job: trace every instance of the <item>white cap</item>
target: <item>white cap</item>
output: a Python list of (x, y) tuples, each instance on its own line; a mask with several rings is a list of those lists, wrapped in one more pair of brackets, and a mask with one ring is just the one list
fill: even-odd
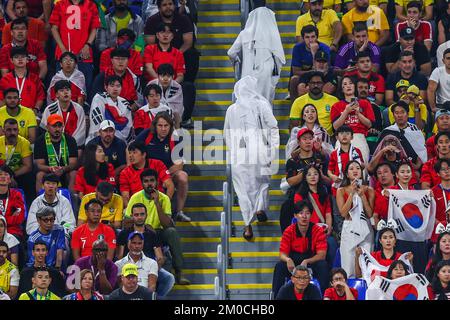
[(108, 128), (112, 128), (115, 129), (115, 126), (113, 122), (109, 120), (103, 120), (105, 121), (101, 122), (100, 126), (100, 130), (104, 130)]

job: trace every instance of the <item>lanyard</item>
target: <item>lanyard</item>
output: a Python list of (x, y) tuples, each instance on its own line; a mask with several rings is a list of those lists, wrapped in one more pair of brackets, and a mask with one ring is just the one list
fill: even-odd
[(7, 145), (5, 145), (6, 152), (5, 153), (5, 164), (8, 165), (9, 165), (10, 162), (15, 151), (16, 146), (13, 146), (10, 153), (9, 152), (9, 146)]
[(448, 208), (448, 203), (446, 195), (446, 189), (441, 185), (443, 184), (440, 184), (441, 190), (442, 188), (443, 198), (445, 207), (444, 211), (445, 210), (446, 213)]
[(26, 76), (24, 77), (21, 85), (19, 87), (19, 83), (18, 79), (20, 79), (16, 76), (15, 75), (16, 88), (18, 89), (19, 93), (19, 98), (21, 98), (21, 96), (24, 86), (26, 80)]
[(45, 296), (40, 295), (39, 292), (38, 294), (36, 288), (33, 292), (33, 298), (34, 296), (35, 300), (38, 300), (37, 298), (39, 295), (40, 299), (39, 300), (42, 300), (43, 300), (42, 297), (44, 297), (44, 300), (51, 300), (50, 299), (50, 291), (47, 291), (46, 295), (45, 293)]
[[(70, 112), (71, 103), (69, 106), (69, 107), (66, 112), (66, 117), (64, 123), (64, 130), (66, 126), (70, 115), (71, 110)], [(58, 107), (61, 112), (62, 115), (64, 111), (62, 109), (59, 103), (59, 100), (58, 103)]]
[(55, 159), (58, 165), (59, 166), (60, 166), (60, 162), (62, 153), (61, 142), (60, 145), (59, 152), (57, 153), (55, 148), (52, 142), (51, 145), (55, 154)]

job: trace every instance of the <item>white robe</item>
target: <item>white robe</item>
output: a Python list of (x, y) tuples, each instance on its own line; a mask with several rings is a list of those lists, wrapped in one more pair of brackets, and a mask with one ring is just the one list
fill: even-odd
[[(242, 73), (241, 78), (249, 75), (254, 77), (258, 80), (257, 91), (271, 103), (275, 95), (275, 88), (279, 80), (282, 66), (286, 62), (282, 44), (275, 17), (275, 13), (266, 7), (261, 7), (250, 12), (249, 16), (244, 29), (240, 33), (230, 49), (228, 51), (228, 55), (233, 62), (241, 62)], [(278, 71), (274, 76), (274, 68)], [(242, 53), (242, 62), (239, 57)]]
[(279, 168), (274, 168), (278, 154), (279, 141), (280, 141), (277, 122), (272, 112), (270, 104), (265, 98), (256, 92), (257, 78), (247, 76), (238, 81), (235, 85), (234, 92), (237, 99), (236, 103), (230, 106), (226, 113), (224, 128), (224, 137), (228, 148), (227, 155), (227, 164), (231, 165), (232, 180), (239, 202), (245, 225), (250, 225), (255, 213), (260, 210), (268, 211), (268, 196), (271, 174)]

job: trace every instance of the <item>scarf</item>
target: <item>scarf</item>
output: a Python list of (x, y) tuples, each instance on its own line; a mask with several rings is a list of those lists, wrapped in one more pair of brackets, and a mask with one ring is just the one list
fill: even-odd
[(56, 151), (51, 141), (50, 136), (48, 132), (46, 132), (45, 135), (45, 141), (48, 158), (48, 162), (50, 167), (59, 166), (63, 163), (66, 165), (68, 164), (68, 150), (65, 137), (63, 133), (60, 143), (60, 149), (58, 154), (56, 154)]

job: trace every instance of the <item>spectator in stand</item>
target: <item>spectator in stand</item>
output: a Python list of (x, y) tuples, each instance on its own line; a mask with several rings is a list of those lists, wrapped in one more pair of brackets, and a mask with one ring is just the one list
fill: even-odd
[(18, 300), (41, 300), (39, 301), (46, 300), (62, 300), (57, 295), (49, 290), (49, 287), (52, 281), (52, 278), (49, 271), (47, 267), (41, 267), (34, 269), (32, 280), (32, 289), (28, 291), (21, 294)]
[(285, 284), (281, 287), (276, 295), (276, 300), (321, 300), (321, 294), (319, 290), (315, 285), (311, 283), (311, 276), (309, 270), (306, 266), (298, 265), (293, 268), (291, 277), (291, 281)]
[(430, 53), (432, 47), (433, 39), (432, 25), (429, 21), (423, 20), (422, 21), (421, 16), (422, 2), (416, 1), (412, 1), (407, 3), (407, 12), (406, 19), (402, 22), (397, 23), (395, 30), (395, 37), (398, 42), (399, 40), (399, 36), (402, 30), (406, 29), (408, 27), (414, 30), (415, 42), (424, 44)]
[(450, 159), (450, 131), (440, 132), (435, 136), (436, 146), (436, 157), (433, 158), (425, 162), (421, 170), (421, 178), (420, 180), (422, 189), (430, 189), (442, 182), (441, 181), (441, 178), (434, 169), (434, 166), (439, 159)]
[(176, 284), (187, 285), (191, 282), (182, 276), (182, 272), (183, 260), (180, 241), (178, 233), (174, 226), (172, 218), (170, 198), (163, 193), (158, 191), (157, 172), (152, 169), (146, 169), (140, 174), (140, 178), (143, 190), (133, 195), (131, 198), (126, 211), (126, 217), (131, 217), (131, 210), (136, 203), (143, 203), (147, 209), (147, 218), (145, 223), (151, 226), (156, 232), (158, 236), (162, 239), (164, 243), (169, 245), (173, 259), (173, 267), (175, 274)]
[(440, 58), (443, 57), (439, 55), (439, 50), (443, 47), (443, 51), (448, 47), (450, 39), (450, 2), (445, 1), (445, 4), (443, 4), (443, 10), (439, 13), (441, 13), (440, 19), (438, 19), (437, 29), (438, 37), (437, 35), (438, 40), (438, 44), (440, 45), (436, 53), (436, 56), (438, 60), (438, 66), (442, 66), (441, 65), (439, 65)]
[(273, 277), (272, 290), (275, 296), (277, 296), (286, 279), (296, 266), (311, 267), (322, 288), (326, 288), (328, 281), (328, 276), (329, 272), (326, 260), (327, 245), (326, 234), (323, 228), (311, 222), (310, 219), (313, 212), (313, 207), (309, 201), (302, 200), (294, 204), (295, 217), (298, 221), (290, 225), (283, 233), (280, 245), (280, 261), (276, 264)]
[(303, 108), (308, 104), (312, 104), (317, 108), (319, 124), (327, 131), (329, 135), (333, 135), (333, 129), (330, 114), (331, 106), (335, 103), (339, 101), (336, 97), (323, 92), (323, 87), (325, 79), (323, 73), (315, 71), (309, 73), (308, 83), (309, 93), (306, 94), (297, 98), (292, 105), (290, 112), (290, 129), (291, 129), (299, 125)]
[(26, 227), (26, 231), (28, 235), (35, 231), (39, 226), (37, 219), (37, 212), (45, 207), (51, 207), (55, 213), (55, 224), (63, 227), (69, 231), (72, 231), (76, 226), (75, 218), (71, 202), (65, 197), (58, 193), (58, 184), (60, 180), (58, 176), (52, 172), (43, 176), (42, 180), (43, 190), (43, 194), (34, 199), (28, 212)]
[[(48, 22), (51, 26), (51, 32), (56, 43), (55, 58), (59, 60), (62, 54), (67, 51), (74, 53), (78, 57), (78, 69), (84, 74), (86, 81), (86, 88), (91, 88), (93, 79), (93, 54), (92, 47), (94, 43), (97, 31), (101, 24), (99, 18), (97, 7), (93, 1), (75, 0), (61, 0), (56, 3), (53, 8)], [(78, 12), (78, 15), (72, 17), (69, 12)]]
[(16, 237), (19, 241), (23, 241), (23, 237), (22, 224), (25, 217), (25, 213), (24, 200), (22, 195), (20, 191), (16, 189), (10, 188), (11, 180), (14, 175), (11, 169), (6, 165), (0, 165), (0, 214), (5, 217), (8, 227), (9, 233)]
[[(395, 0), (395, 6), (396, 18), (400, 21), (407, 21), (408, 19), (407, 11), (408, 9), (408, 4), (412, 2), (413, 1), (407, 0)], [(423, 18), (423, 19), (427, 21), (431, 21), (433, 18), (433, 5), (434, 1), (432, 0), (425, 0), (420, 2), (420, 14)]]
[(86, 194), (94, 192), (99, 183), (105, 181), (115, 186), (115, 174), (114, 167), (106, 161), (103, 148), (99, 145), (93, 144), (89, 144), (86, 148), (83, 157), (83, 165), (78, 169), (73, 190), (78, 194), (80, 200)]
[[(374, 5), (382, 9), (386, 16), (387, 16), (388, 13), (387, 12), (388, 1), (386, 0), (371, 0), (369, 1), (370, 5)], [(354, 8), (355, 4), (353, 1), (354, 0), (344, 0), (343, 3), (345, 9), (344, 10), (348, 11), (353, 8)]]
[(61, 69), (55, 74), (51, 80), (50, 84), (47, 91), (47, 103), (49, 104), (53, 102), (57, 99), (55, 91), (56, 82), (63, 80), (70, 81), (71, 100), (83, 106), (86, 100), (87, 95), (86, 90), (85, 75), (77, 68), (77, 64), (78, 58), (72, 52), (66, 51), (60, 56), (59, 62)]
[(126, 166), (126, 149), (127, 147), (125, 142), (115, 136), (115, 124), (110, 120), (104, 120), (100, 125), (97, 137), (93, 138), (88, 144), (93, 144), (100, 145), (103, 149), (105, 153), (105, 158), (108, 163), (112, 164), (115, 170), (115, 178), (116, 182), (119, 181), (119, 177), (120, 173)]
[(66, 135), (67, 134), (75, 139), (79, 150), (78, 156), (81, 157), (81, 148), (83, 148), (85, 143), (86, 129), (86, 120), (84, 110), (82, 106), (72, 100), (72, 83), (67, 80), (59, 80), (54, 85), (53, 89), (54, 89), (56, 101), (48, 105), (45, 109), (42, 115), (42, 119), (40, 123), (40, 127), (45, 130), (47, 123), (47, 118), (53, 114), (57, 114), (61, 116), (65, 119), (63, 131)]
[(62, 272), (53, 267), (46, 264), (46, 258), (48, 254), (48, 244), (42, 240), (38, 240), (33, 243), (33, 245), (30, 249), (32, 254), (34, 258), (34, 263), (30, 266), (25, 266), (20, 273), (20, 279), (18, 291), (19, 295), (33, 289), (33, 285), (32, 280), (34, 272), (36, 269), (44, 267), (48, 269), (52, 281), (49, 286), (49, 290), (53, 292), (58, 296), (62, 296), (66, 293), (65, 284), (64, 278)]
[(101, 219), (103, 203), (96, 199), (92, 199), (83, 206), (86, 212), (87, 222), (77, 227), (72, 234), (71, 245), (72, 253), (74, 260), (76, 260), (81, 257), (89, 256), (92, 254), (95, 241), (101, 238), (106, 242), (107, 246), (107, 258), (111, 260), (114, 256), (114, 252), (116, 247), (116, 238), (114, 230), (108, 225), (101, 223)]
[(122, 286), (115, 290), (108, 296), (108, 300), (153, 300), (153, 294), (151, 290), (138, 284), (139, 277), (139, 273), (138, 268), (135, 264), (131, 263), (127, 263), (122, 267), (121, 274), (121, 281)]
[(6, 242), (0, 240), (0, 290), (8, 295), (11, 300), (15, 298), (17, 294), (18, 290), (19, 282), (20, 278), (19, 271), (16, 265), (9, 261), (8, 258), (9, 252), (9, 248)]
[(28, 71), (27, 66), (26, 67), (28, 53), (24, 47), (15, 47), (11, 49), (10, 56), (10, 60), (14, 66), (13, 71), (2, 77), (0, 81), (0, 105), (4, 105), (5, 99), (3, 95), (3, 90), (13, 87), (19, 90), (19, 97), (23, 106), (33, 109), (35, 114), (39, 114), (45, 99), (45, 94), (42, 83), (37, 74)]
[[(128, 5), (128, 0), (112, 0), (113, 7), (109, 8), (109, 13), (104, 17), (105, 21), (105, 25), (98, 29), (96, 43), (99, 53), (110, 47), (114, 47), (119, 36), (119, 32), (125, 29), (131, 30), (134, 34), (139, 35), (143, 34), (144, 28), (144, 22), (140, 16), (131, 11)], [(134, 39), (129, 46), (133, 43)]]
[[(445, 226), (450, 219), (448, 212), (450, 208), (448, 204), (450, 197), (450, 159), (440, 159), (435, 163), (434, 168), (441, 180), (439, 184), (435, 186), (431, 189), (434, 199), (436, 203), (436, 220), (435, 225), (441, 224)], [(436, 242), (437, 235), (436, 234), (432, 236), (432, 241)]]
[(18, 239), (14, 236), (11, 234), (7, 232), (7, 225), (6, 218), (2, 215), (0, 215), (0, 241), (3, 241), (8, 245), (9, 251), (8, 257), (7, 257), (10, 262), (17, 266), (19, 265), (19, 255), (20, 243)]
[[(142, 107), (135, 113), (134, 118), (134, 127), (136, 136), (138, 136), (144, 131), (150, 129), (151, 125), (157, 114), (163, 112), (168, 114), (172, 120), (174, 115), (171, 108), (165, 104), (161, 102), (162, 88), (158, 85), (154, 83), (152, 84), (148, 84), (144, 89), (143, 95), (148, 103)], [(178, 117), (178, 129), (181, 119), (181, 117)]]
[(3, 124), (6, 120), (11, 118), (16, 120), (19, 126), (19, 135), (24, 138), (28, 140), (33, 145), (36, 139), (37, 129), (36, 131), (37, 124), (36, 117), (34, 113), (31, 109), (21, 106), (19, 102), (20, 101), (18, 89), (14, 88), (8, 88), (3, 91), (3, 95), (5, 99), (5, 106), (0, 108), (0, 123), (2, 127), (1, 130), (4, 134)]
[(123, 229), (119, 234), (117, 240), (117, 258), (121, 259), (129, 253), (128, 243), (128, 237), (134, 233), (139, 233), (143, 235), (144, 239), (143, 250), (143, 254), (148, 257), (154, 259), (157, 263), (159, 271), (158, 272), (158, 283), (156, 291), (159, 297), (164, 297), (169, 293), (175, 283), (175, 279), (173, 275), (162, 267), (165, 262), (165, 258), (162, 252), (162, 245), (160, 237), (158, 237), (155, 231), (150, 226), (145, 224), (147, 216), (147, 209), (145, 205), (141, 203), (136, 203), (131, 209), (131, 217), (134, 225), (129, 229)]
[(341, 268), (333, 268), (330, 273), (331, 283), (330, 281), (331, 287), (325, 290), (324, 296), (324, 300), (357, 300), (358, 296), (358, 292), (355, 288), (350, 288), (347, 283), (347, 274), (345, 270)]
[(93, 271), (95, 275), (94, 282), (94, 290), (98, 291), (101, 294), (110, 294), (113, 290), (116, 284), (118, 271), (117, 267), (109, 256), (111, 249), (104, 238), (99, 237), (92, 245), (92, 251), (89, 255), (81, 257), (75, 261), (75, 265), (79, 267), (81, 270), (88, 269)]
[(166, 167), (167, 167), (177, 191), (177, 202), (176, 200), (177, 219), (186, 222), (190, 222), (191, 220), (183, 211), (187, 197), (188, 191), (188, 175), (183, 169), (184, 164), (183, 160), (176, 155), (171, 155), (177, 143), (173, 138), (174, 126), (173, 120), (168, 114), (163, 112), (156, 115), (150, 128), (143, 131), (141, 133), (136, 139), (136, 141), (144, 141), (147, 152), (150, 158), (162, 161)]
[(48, 252), (46, 259), (46, 265), (54, 267), (58, 270), (61, 270), (65, 252), (69, 249), (66, 246), (65, 232), (62, 226), (55, 224), (56, 213), (52, 207), (46, 207), (41, 208), (37, 211), (36, 216), (38, 223), (38, 229), (33, 231), (30, 235), (27, 242), (28, 252), (28, 266), (32, 266), (34, 263), (34, 257), (32, 253), (33, 244), (37, 241), (42, 241), (47, 244)]
[(337, 51), (342, 34), (342, 25), (335, 11), (333, 10), (324, 10), (324, 0), (309, 0), (309, 11), (306, 13), (298, 17), (296, 23), (296, 38), (297, 42), (302, 42), (301, 31), (304, 26), (309, 25), (313, 25), (317, 27), (319, 36), (318, 37), (318, 41), (325, 44), (330, 47), (330, 50)]
[[(332, 95), (335, 93), (338, 81), (337, 77), (334, 72), (334, 69), (329, 67), (330, 58), (328, 54), (324, 51), (318, 50), (314, 56), (313, 66), (312, 70), (315, 71), (322, 72), (324, 75), (324, 81), (323, 92)], [(309, 71), (301, 76), (293, 75), (290, 79), (289, 84), (289, 88), (290, 96), (293, 101), (298, 97), (308, 93), (309, 92), (309, 88), (307, 84), (309, 76)]]
[(369, 51), (364, 51), (357, 54), (355, 59), (356, 65), (356, 70), (345, 73), (344, 76), (347, 76), (357, 78), (364, 78), (369, 80), (369, 99), (374, 102), (378, 105), (382, 105), (384, 100), (385, 86), (385, 82), (383, 77), (379, 74), (373, 71), (373, 66)]
[(409, 268), (408, 267), (406, 263), (401, 260), (395, 260), (390, 266), (387, 272), (387, 274), (386, 278), (389, 279), (394, 280), (405, 276), (410, 274)]
[[(414, 85), (410, 85), (406, 91), (406, 93), (399, 98), (403, 101), (407, 103), (409, 108), (408, 117), (408, 123), (415, 124), (420, 130), (424, 131), (428, 118), (428, 111), (423, 99), (420, 95), (420, 91), (418, 87)], [(394, 124), (395, 120), (391, 107), (389, 108), (388, 115), (390, 124)]]
[[(24, 18), (28, 25), (28, 31), (27, 40), (36, 40), (44, 47), (48, 37), (47, 32), (45, 29), (45, 24), (43, 20), (29, 15), (28, 4), (26, 0), (13, 0), (8, 2), (8, 7), (9, 7), (12, 2), (12, 11), (13, 15), (9, 17), (13, 21), (17, 19)], [(11, 31), (13, 28), (13, 23), (9, 22), (3, 27), (2, 34), (2, 45), (5, 46), (10, 43), (12, 39), (11, 35)]]
[(117, 35), (117, 39), (114, 45), (102, 51), (100, 59), (100, 72), (105, 72), (108, 68), (112, 67), (112, 63), (110, 54), (114, 49), (119, 48), (123, 49), (128, 50), (130, 54), (128, 64), (130, 70), (137, 76), (141, 76), (143, 73), (143, 61), (140, 52), (132, 48), (132, 46), (136, 39), (136, 34), (131, 30), (126, 28), (120, 30)]
[(402, 69), (400, 68), (402, 53), (409, 51), (413, 53), (418, 71), (425, 76), (429, 76), (431, 73), (431, 62), (429, 53), (426, 46), (423, 43), (415, 41), (415, 30), (410, 27), (406, 27), (399, 32), (400, 39), (395, 43), (388, 47), (384, 48), (383, 55), (387, 72), (392, 74)]
[(428, 82), (427, 94), (430, 107), (433, 112), (436, 113), (438, 108), (441, 109), (446, 101), (450, 101), (450, 89), (448, 86), (450, 79), (450, 48), (444, 51), (442, 60), (444, 65), (433, 70)]
[(36, 181), (36, 189), (37, 193), (42, 187), (42, 179), (45, 174), (50, 173), (55, 173), (60, 179), (61, 186), (72, 190), (75, 179), (78, 156), (77, 147), (75, 139), (63, 132), (64, 128), (64, 121), (61, 115), (57, 114), (52, 114), (47, 119), (47, 132), (37, 138), (34, 147), (34, 161), (37, 168)]
[(130, 165), (128, 166), (121, 172), (119, 180), (119, 187), (124, 204), (127, 208), (130, 197), (136, 193), (142, 190), (142, 185), (140, 179), (140, 174), (146, 169), (154, 169), (157, 173), (157, 187), (160, 192), (164, 192), (170, 198), (172, 198), (175, 191), (175, 188), (169, 172), (167, 168), (162, 161), (154, 159), (148, 159), (146, 145), (142, 142), (133, 141), (128, 147), (130, 161)]
[(437, 240), (432, 257), (429, 260), (426, 269), (425, 274), (428, 280), (431, 282), (434, 276), (437, 264), (443, 261), (450, 261), (450, 232), (449, 228), (445, 227), (444, 226), (443, 230), (435, 230), (438, 234)]
[(94, 286), (95, 276), (93, 271), (89, 269), (84, 269), (80, 271), (79, 284), (79, 289), (75, 292), (69, 295), (64, 297), (63, 300), (104, 300), (103, 296), (99, 292), (94, 290)]
[(102, 214), (100, 218), (101, 223), (106, 224), (110, 226), (115, 229), (120, 229), (122, 225), (123, 209), (123, 202), (121, 196), (115, 193), (114, 192), (114, 186), (107, 182), (100, 182), (97, 186), (95, 192), (87, 194), (83, 197), (80, 206), (77, 225), (79, 226), (85, 223), (87, 219), (87, 216), (85, 208), (85, 204), (89, 202), (90, 200), (95, 199), (102, 203)]
[(345, 124), (352, 128), (353, 134), (352, 145), (360, 150), (362, 155), (362, 161), (368, 161), (370, 152), (366, 139), (366, 136), (375, 119), (370, 101), (363, 99), (359, 100), (356, 96), (356, 84), (354, 79), (348, 76), (342, 78), (340, 91), (342, 92), (343, 99), (332, 106), (330, 114), (334, 129), (336, 130), (341, 126)]
[(372, 62), (372, 72), (378, 72), (381, 64), (381, 51), (379, 47), (369, 40), (368, 35), (368, 28), (366, 24), (360, 22), (354, 24), (352, 31), (352, 36), (353, 40), (340, 47), (335, 60), (334, 66), (336, 71), (342, 74), (356, 70), (356, 61), (355, 59), (358, 54), (366, 51), (369, 52), (370, 58)]
[[(29, 72), (38, 75), (41, 80), (43, 80), (47, 73), (47, 63), (43, 45), (36, 39), (27, 39), (27, 29), (29, 27), (30, 20), (24, 17), (12, 21), (9, 25), (11, 29), (10, 34), (10, 38), (8, 42), (3, 44), (3, 46), (0, 50), (0, 67), (1, 75), (3, 76), (15, 69), (9, 58), (13, 47), (24, 47), (28, 53), (27, 58), (26, 65)], [(3, 30), (1, 34), (5, 35), (5, 30)]]
[(382, 162), (377, 165), (374, 170), (374, 175), (377, 181), (374, 188), (375, 190), (375, 204), (374, 209), (373, 220), (376, 227), (380, 220), (387, 220), (388, 214), (389, 198), (389, 194), (387, 190), (395, 186), (395, 168), (388, 162)]
[(432, 281), (432, 288), (434, 299), (429, 300), (450, 300), (450, 261), (442, 261), (437, 264), (435, 273), (434, 277)]
[(393, 73), (389, 74), (386, 80), (386, 86), (385, 97), (386, 105), (390, 106), (399, 100), (400, 98), (397, 93), (396, 86), (400, 80), (407, 80), (409, 83), (409, 85), (416, 85), (419, 89), (420, 96), (424, 99), (426, 103), (427, 96), (426, 92), (428, 83), (427, 79), (424, 75), (420, 73), (415, 70), (416, 65), (414, 55), (412, 51), (405, 50), (400, 53), (400, 57), (397, 63), (399, 70)]
[[(25, 0), (27, 7), (29, 11), (29, 16), (35, 18), (42, 20), (44, 19), (43, 7), (43, 3), (47, 2), (49, 0)], [(14, 1), (7, 1), (6, 7), (5, 8), (5, 12), (9, 18), (11, 20), (16, 19), (18, 16), (17, 9), (14, 5)]]
[(346, 36), (348, 41), (352, 41), (355, 36), (351, 33), (356, 22), (365, 22), (368, 29), (368, 39), (377, 46), (380, 47), (386, 44), (389, 39), (389, 24), (385, 14), (382, 9), (373, 5), (369, 5), (369, 0), (353, 0), (355, 6), (345, 14), (342, 16), (343, 31)]
[(137, 102), (139, 98), (138, 93), (140, 89), (140, 82), (138, 77), (128, 68), (129, 64), (130, 53), (129, 50), (122, 48), (113, 49), (110, 54), (111, 62), (112, 66), (108, 68), (103, 72), (100, 72), (95, 78), (89, 101), (93, 101), (93, 97), (97, 94), (103, 93), (108, 80), (112, 76), (116, 76), (121, 79), (121, 84), (120, 97), (128, 101), (128, 108), (134, 111), (138, 109)]
[[(441, 109), (436, 112), (435, 117), (435, 124), (437, 131), (437, 132), (441, 132), (450, 131), (450, 108), (446, 109)], [(426, 142), (426, 147), (427, 151), (428, 159), (429, 160), (435, 157), (436, 157), (436, 148), (435, 135), (432, 135)], [(448, 105), (449, 103), (450, 102), (445, 103)]]

